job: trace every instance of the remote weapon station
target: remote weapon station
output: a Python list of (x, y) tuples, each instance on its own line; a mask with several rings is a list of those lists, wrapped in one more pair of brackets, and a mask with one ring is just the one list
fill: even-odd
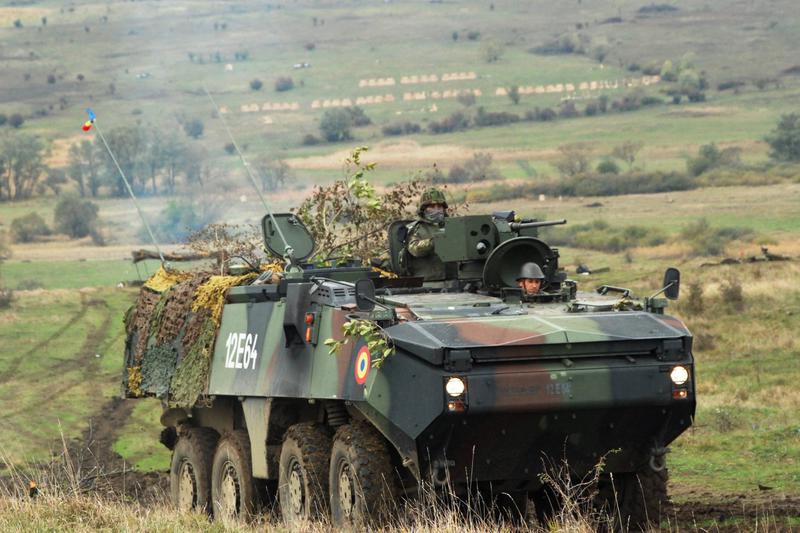
[[(404, 495), (413, 497), (424, 485), (461, 494), (477, 490), (518, 513), (545, 507), (547, 489), (540, 474), (554, 464), (567, 464), (572, 475), (581, 479), (602, 461), (597, 500), (627, 525), (657, 520), (666, 496), (666, 447), (692, 424), (695, 408), (692, 336), (682, 322), (663, 313), (668, 300), (679, 296), (679, 272), (668, 268), (661, 289), (651, 297), (635, 298), (628, 289), (603, 285), (595, 293), (581, 293), (558, 266), (559, 252), (537, 237), (537, 228), (565, 222), (519, 221), (513, 212), (447, 218), (433, 236), (438, 276), (406, 251), (408, 221), (397, 221), (388, 229), (391, 278), (371, 268), (348, 264), (322, 267), (307, 263), (316, 245), (301, 221), (292, 214), (268, 214), (262, 221), (265, 248), (286, 263), (285, 268), (230, 277), (162, 270), (147, 282), (127, 317), (125, 396), (157, 396), (163, 400), (162, 442), (172, 450), (171, 489), (174, 501), (182, 509), (205, 509), (217, 515), (247, 515), (257, 512), (266, 492), (277, 494), (282, 515), (288, 522), (327, 514), (337, 526), (387, 518)], [(523, 266), (537, 264), (543, 276), (539, 292), (525, 295), (516, 283)]]

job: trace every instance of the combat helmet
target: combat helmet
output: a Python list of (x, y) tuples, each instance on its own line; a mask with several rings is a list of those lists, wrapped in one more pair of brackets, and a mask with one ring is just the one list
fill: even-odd
[(521, 268), (519, 276), (517, 278), (517, 282), (521, 279), (538, 279), (542, 280), (546, 278), (541, 268), (537, 263), (533, 262), (526, 262)]
[(418, 208), (418, 215), (423, 217), (425, 207), (432, 204), (442, 204), (446, 209), (448, 205), (443, 192), (436, 188), (430, 188), (425, 190), (420, 197)]

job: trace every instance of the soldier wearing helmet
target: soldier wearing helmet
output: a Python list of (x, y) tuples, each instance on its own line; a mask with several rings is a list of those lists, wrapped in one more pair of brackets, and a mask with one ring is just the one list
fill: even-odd
[(445, 219), (448, 215), (448, 204), (442, 191), (435, 188), (429, 188), (421, 194), (417, 213), (420, 218), (408, 226), (408, 232), (406, 240), (406, 248), (412, 259), (413, 269), (416, 274), (424, 276), (425, 280), (443, 280), (445, 276), (444, 264), (434, 252), (434, 242), (433, 235), (443, 229)]
[(545, 275), (538, 264), (533, 262), (530, 262), (523, 264), (519, 275), (516, 280), (522, 290), (523, 298), (534, 296), (540, 293), (545, 279)]

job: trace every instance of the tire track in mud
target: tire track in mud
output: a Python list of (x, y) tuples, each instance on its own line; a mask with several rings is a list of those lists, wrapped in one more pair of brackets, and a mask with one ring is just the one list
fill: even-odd
[(47, 338), (41, 341), (26, 351), (15, 358), (7, 369), (0, 374), (0, 384), (6, 381), (15, 374), (21, 364), (29, 357), (47, 346), (62, 335), (69, 329), (85, 317), (89, 310), (90, 306), (99, 304), (107, 307), (107, 303), (102, 300), (87, 300), (87, 296), (81, 293), (81, 308), (61, 327)]
[[(105, 334), (112, 320), (111, 314), (105, 312), (101, 324), (95, 328), (91, 329), (83, 343), (75, 355), (71, 358), (62, 360), (50, 367), (51, 373), (49, 377), (55, 378), (66, 373), (89, 366), (87, 370), (95, 370), (98, 361), (93, 357), (89, 358), (89, 364), (85, 363), (87, 354), (97, 353), (97, 351), (105, 339)], [(60, 386), (50, 389), (46, 395), (37, 397), (36, 402), (39, 405), (51, 403), (59, 396), (84, 382), (80, 380), (66, 383)], [(73, 325), (81, 318), (85, 316), (90, 306), (100, 306), (108, 309), (108, 304), (103, 300), (83, 300), (81, 311), (63, 327), (58, 330), (62, 333), (67, 325)], [(30, 406), (25, 405), (13, 410), (3, 412), (0, 416), (0, 420), (6, 420), (31, 408)], [(38, 345), (22, 356), (20, 361), (40, 347)], [(40, 343), (45, 346), (54, 338), (52, 337)], [(94, 372), (87, 372), (86, 378), (92, 379)]]
[[(125, 401), (118, 397), (111, 397), (94, 416), (89, 417), (89, 426), (79, 437), (67, 441), (65, 451), (63, 441), (57, 438), (52, 449), (62, 450), (59, 460), (68, 460), (80, 466), (80, 471), (86, 472), (88, 488), (98, 491), (124, 495), (135, 499), (146, 500), (163, 493), (166, 488), (167, 476), (162, 473), (139, 473), (131, 470), (123, 458), (112, 449), (119, 432), (131, 415), (135, 403)], [(57, 403), (59, 396), (96, 375), (98, 360), (91, 355), (100, 352), (101, 347), (108, 348), (124, 335), (124, 330), (110, 337), (105, 336), (114, 316), (106, 312), (101, 322), (97, 327), (92, 328), (74, 357), (60, 361), (51, 367), (50, 379), (75, 370), (86, 369), (82, 380), (65, 383), (50, 390), (47, 394), (36, 398), (36, 405)], [(35, 406), (26, 405), (0, 415), (0, 425), (4, 432), (32, 442), (41, 441), (43, 436), (9, 419)], [(55, 333), (20, 356), (19, 361), (45, 347), (70, 327), (85, 317), (91, 306), (109, 307), (105, 300), (87, 300), (82, 297), (81, 308), (70, 320)]]

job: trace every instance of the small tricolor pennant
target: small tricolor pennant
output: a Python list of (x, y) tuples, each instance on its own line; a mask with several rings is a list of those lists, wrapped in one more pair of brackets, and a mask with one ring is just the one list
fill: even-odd
[(87, 108), (86, 111), (88, 115), (89, 119), (84, 123), (82, 127), (83, 131), (89, 131), (92, 127), (96, 119), (96, 115), (95, 114), (92, 110), (91, 108)]

